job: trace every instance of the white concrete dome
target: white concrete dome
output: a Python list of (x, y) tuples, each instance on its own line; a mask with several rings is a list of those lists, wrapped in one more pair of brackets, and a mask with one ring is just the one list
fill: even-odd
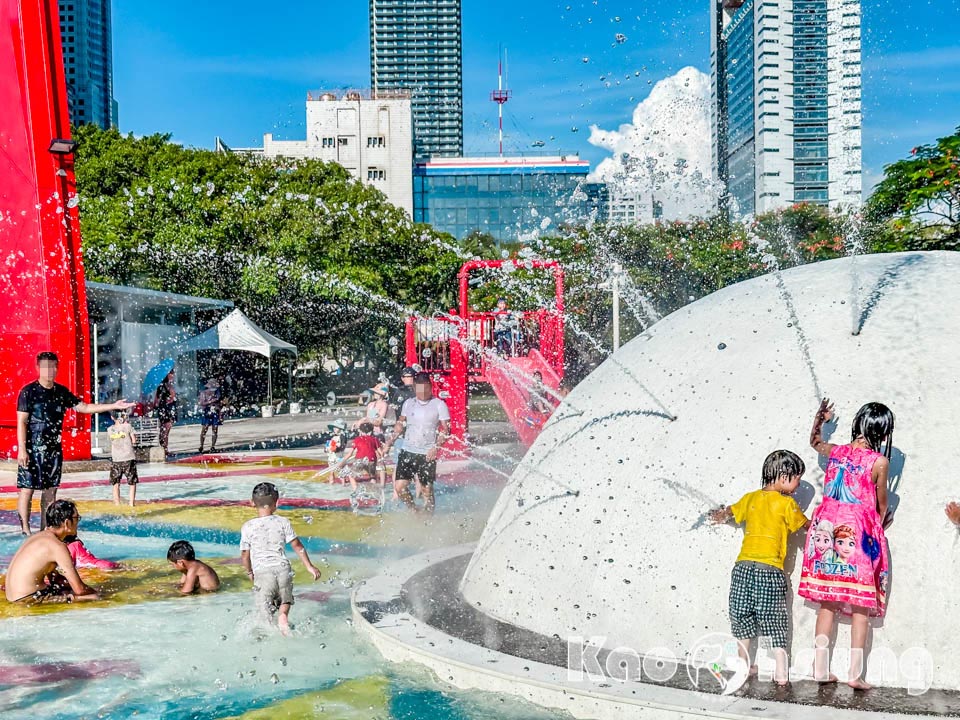
[[(834, 399), (839, 417), (831, 441), (847, 443), (854, 413), (867, 400), (889, 404), (896, 416), (893, 460), (895, 521), (887, 533), (892, 563), (887, 617), (873, 621), (873, 657), (884, 647), (899, 655), (919, 646), (933, 655), (933, 687), (960, 689), (960, 665), (953, 646), (959, 630), (960, 556), (957, 531), (944, 516), (944, 503), (960, 497), (960, 474), (955, 467), (960, 373), (960, 253), (935, 252), (868, 256), (808, 265), (734, 285), (673, 313), (612, 356), (570, 394), (512, 476), (494, 510), (460, 587), (467, 600), (490, 616), (551, 636), (606, 636), (609, 647), (626, 646), (643, 653), (666, 647), (681, 658), (705, 632), (728, 632), (727, 605), (730, 572), (743, 537), (741, 528), (706, 524), (704, 512), (760, 487), (762, 460), (775, 448), (793, 449), (808, 467), (798, 498), (809, 517), (820, 502), (824, 465), (807, 443), (820, 394)], [(796, 596), (803, 532), (793, 535), (786, 566), (793, 600), (793, 654), (812, 645), (815, 606)], [(849, 648), (849, 624), (841, 622), (836, 648)], [(838, 656), (833, 669), (843, 678), (846, 668)], [(888, 673), (881, 684), (904, 685)]]

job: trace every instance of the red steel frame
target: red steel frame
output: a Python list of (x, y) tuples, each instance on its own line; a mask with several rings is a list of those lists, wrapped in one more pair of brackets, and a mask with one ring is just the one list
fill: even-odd
[[(78, 216), (75, 202), (68, 202), (76, 193), (72, 155), (50, 152), (52, 139), (70, 139), (67, 97), (61, 50), (58, 3), (54, 0), (0, 0), (0, 263), (0, 292), (6, 301), (0, 305), (0, 457), (16, 456), (16, 398), (21, 387), (35, 378), (35, 354), (50, 349), (61, 357), (58, 380), (86, 400), (89, 388), (89, 334)], [(67, 459), (90, 458), (90, 441), (88, 417), (69, 412), (64, 425), (64, 454)]]
[[(535, 326), (538, 332), (538, 350), (561, 379), (564, 374), (564, 270), (556, 260), (472, 260), (465, 263), (458, 272), (459, 290), (459, 317), (407, 318), (405, 338), (405, 356), (407, 365), (419, 364), (432, 375), (435, 394), (447, 402), (451, 415), (451, 434), (450, 449), (462, 451), (468, 427), (469, 382), (486, 382), (487, 356), (482, 352), (477, 352), (474, 348), (488, 349), (493, 346), (492, 328), (495, 312), (471, 312), (468, 299), (470, 274), (479, 269), (496, 269), (508, 264), (520, 269), (551, 271), (554, 278), (555, 292), (554, 307), (517, 313), (524, 324)], [(424, 358), (425, 347), (430, 349), (429, 356)]]

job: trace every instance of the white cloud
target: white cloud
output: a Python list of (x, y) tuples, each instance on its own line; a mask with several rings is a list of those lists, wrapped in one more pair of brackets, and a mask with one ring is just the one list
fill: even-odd
[[(591, 180), (610, 183), (612, 194), (637, 194), (645, 201), (654, 198), (663, 204), (664, 219), (680, 219), (709, 214), (715, 207), (718, 190), (712, 179), (710, 101), (710, 77), (691, 66), (656, 84), (647, 98), (639, 103), (633, 113), (632, 122), (621, 125), (618, 130), (604, 130), (596, 126), (591, 127), (590, 143), (610, 151), (612, 156), (602, 161), (591, 175)], [(649, 220), (651, 202), (643, 202), (647, 217), (643, 219)]]

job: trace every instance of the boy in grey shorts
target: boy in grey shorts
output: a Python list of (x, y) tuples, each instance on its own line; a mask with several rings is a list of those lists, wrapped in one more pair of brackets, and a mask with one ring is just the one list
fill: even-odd
[(258, 608), (270, 616), (279, 610), (278, 626), (283, 634), (289, 634), (289, 610), (294, 601), (292, 580), (293, 570), (285, 554), (285, 545), (289, 544), (298, 555), (314, 581), (320, 578), (321, 573), (311, 562), (306, 551), (287, 518), (275, 515), (279, 494), (273, 483), (263, 482), (255, 486), (252, 495), (252, 501), (259, 517), (248, 521), (241, 527), (241, 561), (252, 582)]

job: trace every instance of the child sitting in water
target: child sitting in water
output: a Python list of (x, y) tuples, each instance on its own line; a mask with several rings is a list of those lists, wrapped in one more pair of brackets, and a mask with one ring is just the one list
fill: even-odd
[(368, 422), (364, 422), (359, 425), (360, 435), (353, 439), (353, 445), (346, 453), (338, 476), (348, 479), (351, 485), (352, 493), (356, 494), (358, 490), (358, 481), (370, 480), (376, 475), (381, 487), (385, 486), (386, 473), (383, 464), (380, 460), (382, 443), (379, 438), (374, 435), (374, 426)]
[(314, 580), (320, 579), (320, 571), (312, 564), (306, 551), (293, 529), (289, 519), (275, 515), (279, 496), (277, 489), (272, 483), (263, 482), (253, 487), (252, 501), (259, 517), (248, 521), (241, 527), (241, 561), (253, 585), (257, 602), (262, 612), (271, 615), (279, 610), (278, 623), (280, 631), (285, 635), (289, 633), (289, 609), (294, 602), (293, 591), (293, 570), (285, 554), (285, 545), (290, 544)]
[[(773, 647), (776, 663), (775, 680), (780, 686), (788, 683), (787, 654), (789, 620), (787, 606), (787, 580), (783, 570), (788, 538), (790, 534), (807, 526), (808, 520), (797, 503), (791, 496), (798, 487), (806, 467), (801, 458), (788, 450), (777, 450), (766, 457), (762, 471), (762, 489), (746, 494), (734, 505), (720, 508), (711, 514), (713, 523), (725, 523), (731, 519), (745, 526), (743, 543), (732, 572), (729, 599), (731, 632), (738, 641), (740, 657), (750, 666), (752, 640), (761, 637), (769, 638)], [(751, 674), (756, 674), (756, 666), (751, 666)]]
[(181, 540), (173, 543), (168, 550), (167, 559), (183, 574), (178, 586), (181, 594), (191, 594), (198, 589), (204, 592), (216, 592), (220, 587), (220, 581), (216, 572), (208, 565), (196, 559), (194, 549), (188, 541)]

